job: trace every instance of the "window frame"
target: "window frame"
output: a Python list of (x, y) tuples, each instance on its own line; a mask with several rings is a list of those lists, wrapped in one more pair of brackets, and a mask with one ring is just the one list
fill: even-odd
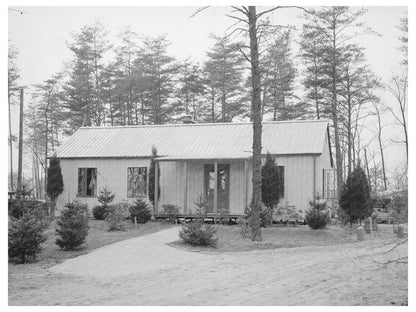
[[(98, 183), (97, 181), (98, 171), (96, 167), (78, 167), (77, 174), (77, 197), (88, 198), (92, 198), (97, 197)], [(87, 183), (88, 177), (88, 170), (93, 170), (92, 173), (92, 177), (94, 177), (94, 180), (89, 180), (91, 181), (89, 182), (96, 181), (93, 185), (94, 187), (93, 191), (91, 195), (88, 195), (88, 181)], [(82, 183), (83, 177), (83, 170), (85, 170), (85, 177), (86, 181)], [(85, 188), (85, 190), (81, 190), (81, 188)], [(85, 183), (84, 187), (82, 184)]]
[[(145, 167), (127, 167), (127, 198), (146, 198), (148, 194), (148, 168), (144, 166)], [(140, 172), (140, 168), (141, 169), (145, 171), (144, 174), (145, 175), (143, 180), (144, 182), (144, 188), (145, 188), (144, 192), (140, 193), (130, 192), (131, 181), (130, 180), (130, 169), (139, 169)]]

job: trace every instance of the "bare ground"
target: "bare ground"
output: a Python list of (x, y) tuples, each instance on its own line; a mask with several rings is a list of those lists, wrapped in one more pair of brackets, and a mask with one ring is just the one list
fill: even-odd
[[(170, 254), (186, 258), (182, 261), (172, 261), (167, 265), (159, 266), (155, 263), (128, 275), (110, 276), (101, 275), (81, 276), (58, 273), (53, 273), (44, 267), (34, 265), (26, 266), (9, 265), (9, 305), (395, 305), (408, 304), (407, 264), (393, 263), (383, 265), (385, 261), (407, 255), (407, 243), (401, 245), (390, 252), (385, 253), (397, 241), (389, 229), (376, 234), (374, 238), (367, 235), (365, 241), (348, 243), (334, 246), (322, 246), (283, 248), (234, 252), (189, 252), (176, 247), (164, 245), (163, 257), (169, 260)], [(138, 261), (137, 266), (143, 265)]]

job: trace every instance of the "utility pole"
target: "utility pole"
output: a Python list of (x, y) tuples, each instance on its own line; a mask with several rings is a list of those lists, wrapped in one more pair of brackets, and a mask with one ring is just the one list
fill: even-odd
[(23, 88), (20, 88), (20, 106), (19, 135), (19, 140), (18, 169), (18, 171), (17, 190), (20, 191), (22, 190), (22, 168), (23, 148)]

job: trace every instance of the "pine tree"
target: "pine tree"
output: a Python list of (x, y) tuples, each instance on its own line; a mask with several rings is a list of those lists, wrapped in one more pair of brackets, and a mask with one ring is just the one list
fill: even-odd
[(279, 189), (279, 169), (275, 161), (275, 159), (271, 154), (267, 153), (266, 160), (261, 172), (262, 179), (261, 190), (261, 196), (263, 204), (267, 207), (266, 211), (262, 212), (262, 220), (263, 226), (266, 226), (266, 223), (270, 223), (272, 221), (273, 211), (274, 207), (279, 203), (279, 196), (280, 198)]
[(99, 195), (97, 196), (97, 200), (103, 205), (101, 206), (107, 207), (109, 203), (111, 203), (113, 200), (115, 196), (115, 195), (111, 190), (106, 187), (103, 187), (100, 191)]
[(262, 63), (269, 68), (263, 68), (267, 73), (263, 79), (264, 89), (263, 99), (268, 100), (263, 102), (263, 113), (270, 112), (273, 116), (273, 120), (287, 120), (299, 118), (305, 115), (306, 110), (304, 102), (299, 102), (294, 93), (294, 85), (296, 76), (296, 72), (290, 46), (292, 38), (290, 30), (276, 34), (277, 36), (268, 48), (268, 53)]
[(364, 219), (372, 214), (372, 205), (370, 192), (370, 188), (364, 170), (360, 167), (356, 167), (348, 178), (341, 191), (341, 195), (340, 197), (339, 204), (341, 208), (349, 217), (351, 226), (354, 221)]
[[(208, 59), (204, 65), (204, 70), (206, 74), (207, 89), (211, 91), (211, 122), (230, 122), (232, 118), (243, 113), (240, 103), (242, 90), (243, 74), (243, 60), (237, 48), (237, 44), (231, 42), (229, 38), (213, 36), (215, 43), (211, 50), (207, 52)], [(216, 109), (218, 105), (221, 109)]]
[(104, 69), (103, 60), (104, 55), (111, 47), (107, 40), (107, 31), (102, 24), (96, 22), (93, 24), (83, 26), (80, 31), (74, 35), (74, 41), (68, 46), (74, 54), (73, 68), (70, 74), (70, 78), (64, 88), (66, 92), (66, 98), (65, 105), (68, 111), (70, 125), (73, 131), (82, 126), (102, 125), (105, 121), (105, 111), (104, 98), (102, 82), (103, 78), (102, 74)]
[[(152, 149), (152, 153), (150, 166), (149, 171), (149, 181), (148, 192), (148, 196), (153, 205), (154, 205), (155, 201), (155, 159), (157, 156), (157, 149), (153, 145)], [(158, 200), (160, 197), (160, 179), (157, 180), (159, 181), (158, 188)], [(160, 177), (160, 170), (158, 170), (158, 177)]]
[(63, 192), (64, 188), (63, 179), (60, 164), (60, 159), (54, 156), (50, 158), (50, 163), (49, 167), (47, 171), (47, 194), (52, 201), (51, 214), (52, 219), (55, 214), (55, 207), (56, 201), (59, 195)]
[(275, 161), (275, 159), (271, 154), (267, 153), (266, 158), (265, 164), (262, 168), (262, 201), (265, 205), (267, 207), (272, 210), (274, 206), (278, 204), (280, 195), (279, 192), (279, 169)]

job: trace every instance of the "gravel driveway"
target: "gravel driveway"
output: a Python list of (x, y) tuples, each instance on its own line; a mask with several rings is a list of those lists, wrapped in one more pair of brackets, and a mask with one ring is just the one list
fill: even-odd
[(197, 253), (184, 251), (177, 248), (171, 247), (165, 244), (178, 240), (179, 226), (171, 229), (165, 230), (148, 235), (126, 240), (97, 249), (88, 254), (77, 257), (66, 261), (49, 269), (52, 273), (68, 274), (73, 276), (94, 277), (101, 278), (122, 276), (158, 270), (177, 265), (188, 265), (206, 258), (210, 258), (210, 256)]

